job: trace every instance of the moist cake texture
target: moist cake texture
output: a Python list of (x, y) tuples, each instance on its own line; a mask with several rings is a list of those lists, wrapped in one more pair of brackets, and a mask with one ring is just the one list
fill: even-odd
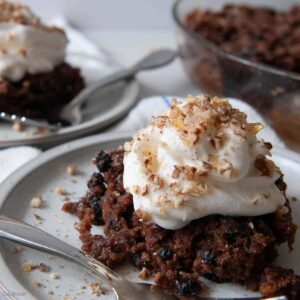
[(21, 116), (26, 116), (30, 118), (42, 119), (46, 119), (50, 122), (54, 123), (60, 121), (59, 115), (61, 108), (74, 98), (84, 87), (84, 81), (80, 74), (80, 70), (72, 67), (66, 63), (62, 63), (51, 72), (40, 74), (27, 74), (21, 81), (15, 82), (4, 80), (0, 81), (0, 110), (10, 114), (15, 114)]

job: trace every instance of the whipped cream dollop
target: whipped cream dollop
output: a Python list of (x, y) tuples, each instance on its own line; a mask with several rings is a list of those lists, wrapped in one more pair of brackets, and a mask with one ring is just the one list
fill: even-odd
[(26, 73), (33, 74), (42, 73), (52, 71), (55, 67), (63, 62), (65, 57), (65, 52), (68, 41), (64, 32), (56, 27), (49, 27), (41, 23), (38, 17), (35, 16), (27, 6), (0, 1), (0, 79), (7, 79), (13, 81), (17, 81), (23, 78)]
[(170, 109), (163, 115), (153, 119), (150, 125), (136, 133), (131, 142), (125, 144), (124, 169), (123, 180), (126, 191), (132, 194), (135, 210), (140, 211), (161, 227), (173, 230), (183, 227), (193, 220), (214, 214), (230, 216), (255, 216), (274, 212), (277, 208), (285, 203), (284, 192), (280, 191), (275, 183), (282, 175), (273, 162), (265, 157), (270, 155), (271, 144), (257, 139), (256, 134), (262, 129), (262, 125), (258, 123), (248, 123), (245, 114), (232, 107), (227, 100), (205, 96), (189, 97), (182, 103), (174, 101)]

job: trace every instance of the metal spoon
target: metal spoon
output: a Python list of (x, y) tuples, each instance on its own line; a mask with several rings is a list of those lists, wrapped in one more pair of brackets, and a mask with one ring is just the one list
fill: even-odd
[[(136, 283), (128, 281), (101, 263), (72, 246), (31, 225), (0, 215), (0, 238), (4, 238), (25, 246), (47, 253), (63, 257), (76, 262), (91, 270), (103, 280), (111, 286), (115, 297), (119, 300), (171, 300), (178, 299), (173, 296), (165, 294), (160, 288), (150, 289), (150, 283)], [(280, 297), (262, 298), (258, 297), (250, 298), (230, 298), (230, 300), (256, 300), (260, 299), (279, 300), (286, 300), (286, 296), (278, 296)], [(205, 298), (196, 296), (192, 299), (203, 300), (226, 300), (226, 298)]]
[(168, 49), (161, 49), (150, 54), (140, 61), (131, 67), (127, 69), (122, 70), (110, 75), (95, 83), (89, 86), (84, 89), (69, 103), (63, 108), (60, 114), (61, 119), (65, 120), (69, 122), (73, 125), (79, 124), (82, 120), (82, 116), (80, 108), (93, 92), (103, 87), (121, 80), (127, 79), (132, 77), (140, 71), (154, 69), (168, 64), (172, 62), (175, 58), (177, 54), (175, 51)]

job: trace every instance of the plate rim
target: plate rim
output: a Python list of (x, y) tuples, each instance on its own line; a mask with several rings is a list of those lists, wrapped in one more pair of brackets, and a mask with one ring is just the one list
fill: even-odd
[[(132, 133), (103, 133), (82, 138), (62, 144), (44, 152), (36, 158), (30, 161), (14, 172), (0, 184), (0, 212), (4, 204), (10, 194), (27, 175), (33, 172), (44, 164), (61, 156), (66, 155), (75, 151), (93, 146), (98, 144), (100, 149), (101, 144), (105, 143), (128, 140), (132, 137)], [(14, 286), (19, 289), (27, 292), (27, 299), (36, 299), (25, 286), (24, 286), (17, 280), (4, 260), (2, 252), (2, 247), (0, 247), (0, 267), (9, 273), (4, 278), (9, 282), (13, 282)], [(300, 154), (299, 154), (288, 149), (283, 149), (279, 148), (277, 149), (273, 149), (272, 153), (285, 159), (291, 160), (300, 166)], [(5, 285), (5, 281), (1, 283)]]

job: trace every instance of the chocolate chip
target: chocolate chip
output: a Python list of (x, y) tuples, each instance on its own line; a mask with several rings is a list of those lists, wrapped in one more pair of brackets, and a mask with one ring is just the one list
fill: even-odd
[(173, 253), (171, 249), (167, 248), (161, 248), (159, 251), (159, 255), (163, 260), (167, 260), (171, 258)]
[(92, 195), (91, 194), (88, 198), (88, 202), (90, 207), (94, 210), (95, 214), (95, 219), (94, 217), (93, 224), (96, 225), (103, 225), (102, 210), (100, 206), (100, 200), (99, 198)]
[(201, 254), (202, 258), (204, 262), (205, 263), (211, 265), (215, 265), (216, 263), (216, 258), (213, 252), (209, 250), (205, 251)]
[(138, 252), (134, 253), (132, 253), (131, 256), (132, 261), (135, 267), (138, 267), (136, 268), (142, 269), (143, 267), (150, 268), (149, 264), (141, 259), (142, 254)]
[(111, 158), (109, 154), (102, 150), (98, 155), (95, 160), (96, 165), (100, 172), (104, 172), (107, 171), (110, 166), (111, 160)]

